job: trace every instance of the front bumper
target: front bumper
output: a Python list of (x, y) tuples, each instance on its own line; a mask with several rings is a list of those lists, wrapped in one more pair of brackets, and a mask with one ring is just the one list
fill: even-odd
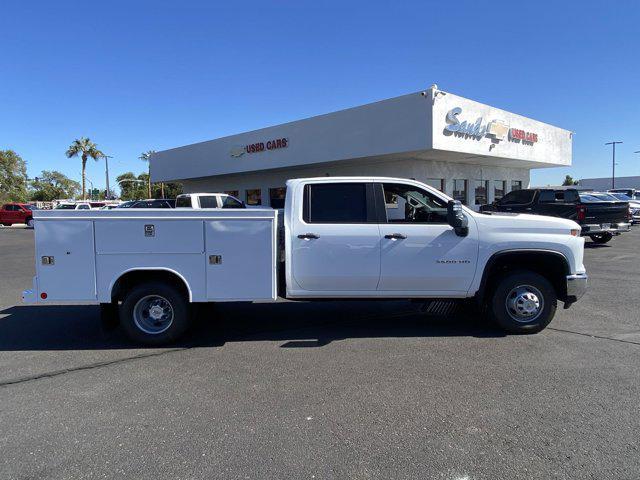
[(630, 231), (631, 224), (626, 222), (619, 223), (613, 223), (608, 226), (610, 227), (604, 227), (600, 224), (586, 224), (581, 226), (582, 228), (581, 235), (584, 236), (594, 234), (605, 233), (609, 232), (615, 234)]
[(567, 302), (572, 303), (578, 300), (586, 293), (588, 281), (588, 275), (585, 273), (580, 273), (576, 274), (568, 275), (566, 279)]

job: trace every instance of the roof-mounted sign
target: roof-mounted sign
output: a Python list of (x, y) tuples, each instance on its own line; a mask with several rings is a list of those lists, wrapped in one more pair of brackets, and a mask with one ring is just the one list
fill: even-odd
[(269, 151), (288, 147), (289, 142), (289, 138), (279, 138), (264, 142), (260, 142), (244, 145), (246, 146), (234, 146), (230, 151), (230, 155), (233, 157), (240, 157), (245, 154), (250, 154), (262, 152), (266, 150)]
[(539, 140), (537, 133), (531, 132), (527, 132), (521, 129), (512, 128), (504, 121), (500, 119), (494, 119), (486, 122), (483, 117), (479, 117), (473, 122), (465, 120), (461, 121), (459, 116), (462, 112), (462, 108), (456, 107), (447, 112), (446, 117), (447, 124), (444, 130), (444, 134), (455, 134), (455, 135), (479, 140), (485, 137), (489, 137), (496, 143), (507, 138), (513, 142), (520, 142), (531, 145)]

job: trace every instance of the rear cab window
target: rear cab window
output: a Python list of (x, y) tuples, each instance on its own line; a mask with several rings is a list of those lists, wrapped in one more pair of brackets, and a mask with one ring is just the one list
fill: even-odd
[(176, 208), (192, 208), (191, 197), (189, 196), (178, 196), (176, 200)]
[(342, 183), (305, 184), (303, 207), (303, 219), (306, 223), (349, 224), (376, 223), (375, 206), (373, 194), (373, 185), (369, 183)]

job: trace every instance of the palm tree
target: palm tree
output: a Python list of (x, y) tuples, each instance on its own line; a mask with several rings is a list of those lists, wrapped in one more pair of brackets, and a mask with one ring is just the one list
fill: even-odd
[(148, 198), (152, 198), (151, 187), (150, 163), (150, 159), (152, 155), (156, 153), (153, 149), (148, 151), (144, 152), (140, 155), (139, 159), (148, 163)]
[(80, 156), (82, 161), (82, 199), (86, 201), (85, 175), (87, 158), (91, 158), (97, 161), (100, 158), (104, 157), (104, 153), (99, 150), (96, 144), (88, 138), (82, 137), (80, 139), (76, 139), (71, 145), (66, 152), (66, 156), (69, 158)]

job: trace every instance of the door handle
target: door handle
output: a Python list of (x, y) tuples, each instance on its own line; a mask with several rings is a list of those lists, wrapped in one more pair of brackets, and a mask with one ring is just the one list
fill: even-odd
[(407, 237), (406, 235), (399, 233), (394, 233), (392, 234), (388, 234), (384, 236), (387, 239), (392, 239), (396, 240), (401, 239), (406, 239)]
[(307, 239), (305, 240), (312, 239), (318, 239), (319, 237), (319, 235), (312, 233), (305, 233), (307, 234), (302, 234), (298, 235), (298, 238), (301, 239)]

